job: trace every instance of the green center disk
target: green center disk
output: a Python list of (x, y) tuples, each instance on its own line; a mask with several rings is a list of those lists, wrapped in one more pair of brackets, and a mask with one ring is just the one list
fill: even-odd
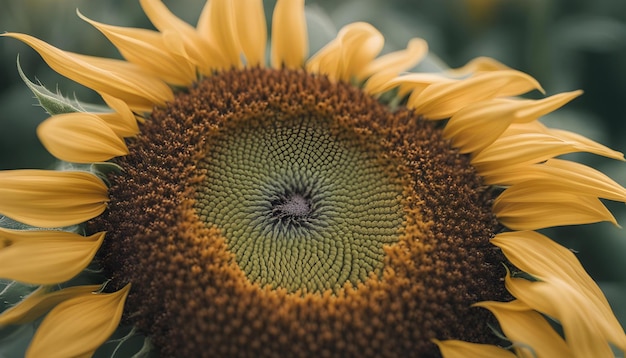
[(360, 135), (333, 120), (313, 118), (266, 118), (242, 121), (232, 121), (208, 137), (207, 154), (199, 165), (206, 170), (206, 178), (198, 187), (196, 208), (205, 224), (219, 228), (237, 263), (250, 281), (293, 292), (302, 289), (309, 292), (336, 291), (348, 282), (354, 285), (365, 281), (372, 273), (379, 274), (384, 264), (384, 246), (396, 243), (404, 225), (404, 212), (401, 205), (402, 183), (399, 175), (395, 174), (388, 160), (383, 160), (375, 146)]

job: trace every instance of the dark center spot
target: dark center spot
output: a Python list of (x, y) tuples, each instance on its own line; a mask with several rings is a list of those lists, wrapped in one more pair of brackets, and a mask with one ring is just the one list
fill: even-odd
[(310, 205), (309, 200), (305, 198), (299, 194), (293, 194), (280, 202), (283, 202), (274, 204), (274, 208), (273, 213), (275, 217), (303, 217), (307, 216), (310, 212)]

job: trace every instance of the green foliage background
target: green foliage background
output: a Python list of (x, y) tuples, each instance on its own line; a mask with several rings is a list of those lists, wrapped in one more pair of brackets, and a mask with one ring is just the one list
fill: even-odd
[[(335, 30), (348, 23), (361, 20), (373, 23), (387, 38), (386, 52), (404, 47), (411, 37), (421, 37), (429, 41), (430, 50), (454, 68), (478, 56), (490, 56), (536, 77), (549, 94), (582, 88), (586, 94), (561, 110), (545, 118), (546, 124), (576, 131), (626, 153), (626, 0), (353, 0), (347, 1), (320, 0), (308, 2), (309, 16), (318, 26), (310, 32), (312, 48), (318, 48), (334, 35)], [(74, 96), (84, 101), (99, 101), (94, 93), (60, 76), (50, 69), (33, 50), (13, 39), (1, 38), (0, 46), (0, 169), (31, 168), (49, 168), (54, 160), (42, 147), (35, 135), (36, 127), (46, 116), (17, 74), (15, 57), (19, 54), (22, 67), (31, 80), (38, 79), (50, 89), (57, 87), (65, 96)], [(101, 34), (76, 16), (75, 9), (98, 21), (117, 25), (152, 28), (136, 1), (122, 0), (101, 1), (85, 0), (0, 0), (0, 32), (10, 31), (29, 33), (63, 49), (98, 56), (119, 57), (118, 53)], [(626, 231), (602, 223), (584, 226), (552, 229), (547, 233), (575, 251), (589, 272), (601, 285), (623, 325), (626, 321)], [(621, 184), (626, 186), (626, 164), (586, 155), (571, 156), (607, 173)], [(199, 0), (164, 1), (176, 14), (194, 24), (204, 1)], [(608, 203), (621, 225), (626, 225), (626, 211), (623, 204)], [(274, 1), (266, 1), (269, 19)]]

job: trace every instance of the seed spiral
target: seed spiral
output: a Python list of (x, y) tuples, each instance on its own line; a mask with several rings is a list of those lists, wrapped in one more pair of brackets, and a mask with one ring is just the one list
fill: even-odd
[(347, 281), (354, 285), (365, 280), (373, 273), (380, 274), (384, 255), (383, 246), (397, 242), (404, 219), (400, 202), (402, 187), (397, 175), (387, 169), (390, 164), (378, 157), (377, 152), (353, 131), (323, 118), (307, 117), (286, 118), (275, 117), (248, 120), (244, 123), (235, 120), (217, 133), (207, 138), (207, 156), (200, 165), (206, 171), (206, 177), (197, 193), (197, 206), (201, 220), (220, 229), (241, 268), (252, 282), (284, 288), (291, 292), (303, 288), (309, 292), (340, 289)]

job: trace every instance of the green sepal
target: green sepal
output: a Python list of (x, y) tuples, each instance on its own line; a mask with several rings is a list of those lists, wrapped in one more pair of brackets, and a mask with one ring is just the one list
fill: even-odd
[(53, 115), (67, 113), (79, 112), (83, 111), (78, 101), (72, 101), (66, 98), (59, 93), (55, 93), (49, 90), (41, 84), (34, 83), (28, 79), (21, 68), (18, 57), (17, 63), (18, 73), (24, 82), (33, 93), (39, 102), (41, 106), (45, 109), (48, 114)]
[(20, 230), (24, 231), (35, 230), (42, 230), (51, 229), (84, 234), (82, 230), (80, 225), (73, 225), (64, 227), (50, 228), (43, 228), (29, 225), (25, 224), (3, 215), (0, 215), (0, 228), (12, 230)]
[(107, 176), (112, 173), (119, 174), (123, 171), (122, 167), (114, 163), (110, 162), (98, 162), (90, 164), (90, 171), (100, 178), (108, 187), (112, 186)]
[(86, 164), (74, 163), (69, 162), (59, 161), (56, 166), (55, 170), (62, 171), (83, 171), (91, 173), (95, 175), (104, 182), (107, 186), (111, 186), (107, 176), (112, 173), (118, 174), (123, 171), (122, 167), (112, 162), (98, 162)]
[(70, 99), (65, 97), (59, 93), (55, 93), (49, 90), (40, 83), (38, 84), (34, 83), (28, 79), (21, 68), (18, 55), (17, 63), (18, 73), (24, 82), (33, 93), (41, 106), (45, 109), (48, 114), (53, 115), (68, 113), (93, 111), (91, 112), (104, 112), (109, 109), (105, 106), (96, 105), (81, 102), (76, 99)]
[(32, 230), (34, 227), (27, 225), (12, 219), (6, 216), (2, 215), (0, 215), (0, 228), (15, 230)]
[(115, 163), (111, 162), (96, 162), (91, 164), (91, 171), (95, 173), (96, 172), (98, 172), (106, 175), (112, 173), (119, 174), (123, 171), (122, 167)]

